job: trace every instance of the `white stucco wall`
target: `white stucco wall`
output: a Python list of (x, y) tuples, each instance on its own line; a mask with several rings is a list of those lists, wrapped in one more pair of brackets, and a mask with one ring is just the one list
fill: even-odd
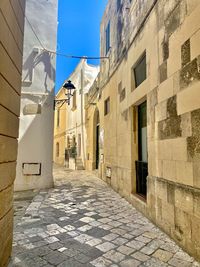
[[(66, 139), (68, 136), (72, 139), (74, 135), (76, 137), (77, 147), (78, 149), (78, 135), (81, 135), (81, 154), (76, 156), (82, 161), (83, 166), (85, 165), (86, 155), (86, 140), (87, 140), (85, 124), (85, 95), (89, 90), (91, 86), (96, 78), (99, 72), (99, 67), (87, 64), (87, 60), (81, 60), (74, 71), (71, 75), (67, 80), (71, 80), (74, 85), (75, 85), (76, 89), (76, 104), (77, 106), (75, 110), (72, 109), (72, 99), (70, 104), (67, 108), (67, 120)], [(69, 169), (75, 169), (75, 163), (73, 159), (70, 159), (69, 164)], [(82, 101), (81, 105), (81, 95), (80, 91), (83, 86)], [(82, 81), (83, 78), (83, 83)]]
[[(53, 151), (53, 127), (54, 119), (53, 106), (55, 79), (56, 57), (43, 50), (26, 19), (25, 21), (24, 49), (23, 56), (23, 67), (22, 84), (21, 107), (18, 154), (17, 165), (17, 173), (15, 183), (15, 191), (52, 187), (53, 183), (52, 171)], [(57, 11), (58, 5), (57, 0), (26, 0), (26, 15), (45, 48), (52, 51), (56, 51), (57, 37)], [(41, 165), (41, 170), (38, 169)]]

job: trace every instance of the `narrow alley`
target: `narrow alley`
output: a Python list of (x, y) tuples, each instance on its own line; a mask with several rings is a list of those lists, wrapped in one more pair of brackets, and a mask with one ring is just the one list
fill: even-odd
[(12, 261), (8, 267), (37, 267), (41, 266), (78, 267), (90, 267), (94, 266), (99, 267), (110, 266), (115, 267), (119, 266), (124, 267), (147, 266), (172, 266), (179, 267), (200, 266), (194, 259), (184, 252), (165, 234), (156, 227), (124, 199), (105, 183), (99, 179), (92, 173), (84, 171), (73, 171), (56, 168), (54, 172), (55, 184), (55, 188), (48, 190), (42, 190), (32, 195), (32, 202), (30, 199), (30, 194), (15, 201), (15, 220), (13, 250)]

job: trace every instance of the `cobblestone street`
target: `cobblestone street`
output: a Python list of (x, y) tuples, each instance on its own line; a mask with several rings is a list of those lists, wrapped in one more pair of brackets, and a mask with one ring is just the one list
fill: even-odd
[[(162, 232), (150, 222), (124, 199), (122, 198), (103, 182), (92, 174), (84, 171), (77, 171), (71, 172), (56, 168), (55, 173), (56, 187), (53, 189), (40, 191), (34, 196), (32, 201), (28, 200), (28, 202), (22, 201), (21, 207), (17, 207), (17, 221), (14, 228), (14, 237), (12, 261), (9, 266), (30, 267), (48, 266), (71, 267), (100, 267), (109, 266), (113, 267), (158, 266), (172, 266), (179, 267), (200, 266), (196, 261), (185, 253), (170, 239)], [(18, 211), (22, 208), (22, 213)], [(24, 205), (27, 209), (23, 209)], [(19, 213), (21, 216), (19, 220)]]

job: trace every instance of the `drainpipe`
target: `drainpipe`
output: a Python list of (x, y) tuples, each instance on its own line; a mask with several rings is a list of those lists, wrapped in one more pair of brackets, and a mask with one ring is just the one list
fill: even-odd
[(83, 62), (83, 66), (81, 70), (81, 126), (82, 144), (83, 162), (84, 160), (83, 164), (85, 169), (85, 164), (86, 160), (85, 155), (85, 147), (84, 130), (84, 98), (83, 100), (84, 96), (84, 81), (85, 69), (85, 65), (86, 61), (84, 58)]

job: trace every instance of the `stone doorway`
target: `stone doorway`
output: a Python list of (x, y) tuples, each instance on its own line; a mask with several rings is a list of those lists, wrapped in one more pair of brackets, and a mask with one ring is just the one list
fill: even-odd
[(146, 101), (144, 102), (138, 106), (138, 159), (135, 163), (136, 171), (136, 193), (146, 198), (147, 189), (146, 182), (148, 174), (148, 160), (147, 139), (147, 103)]

